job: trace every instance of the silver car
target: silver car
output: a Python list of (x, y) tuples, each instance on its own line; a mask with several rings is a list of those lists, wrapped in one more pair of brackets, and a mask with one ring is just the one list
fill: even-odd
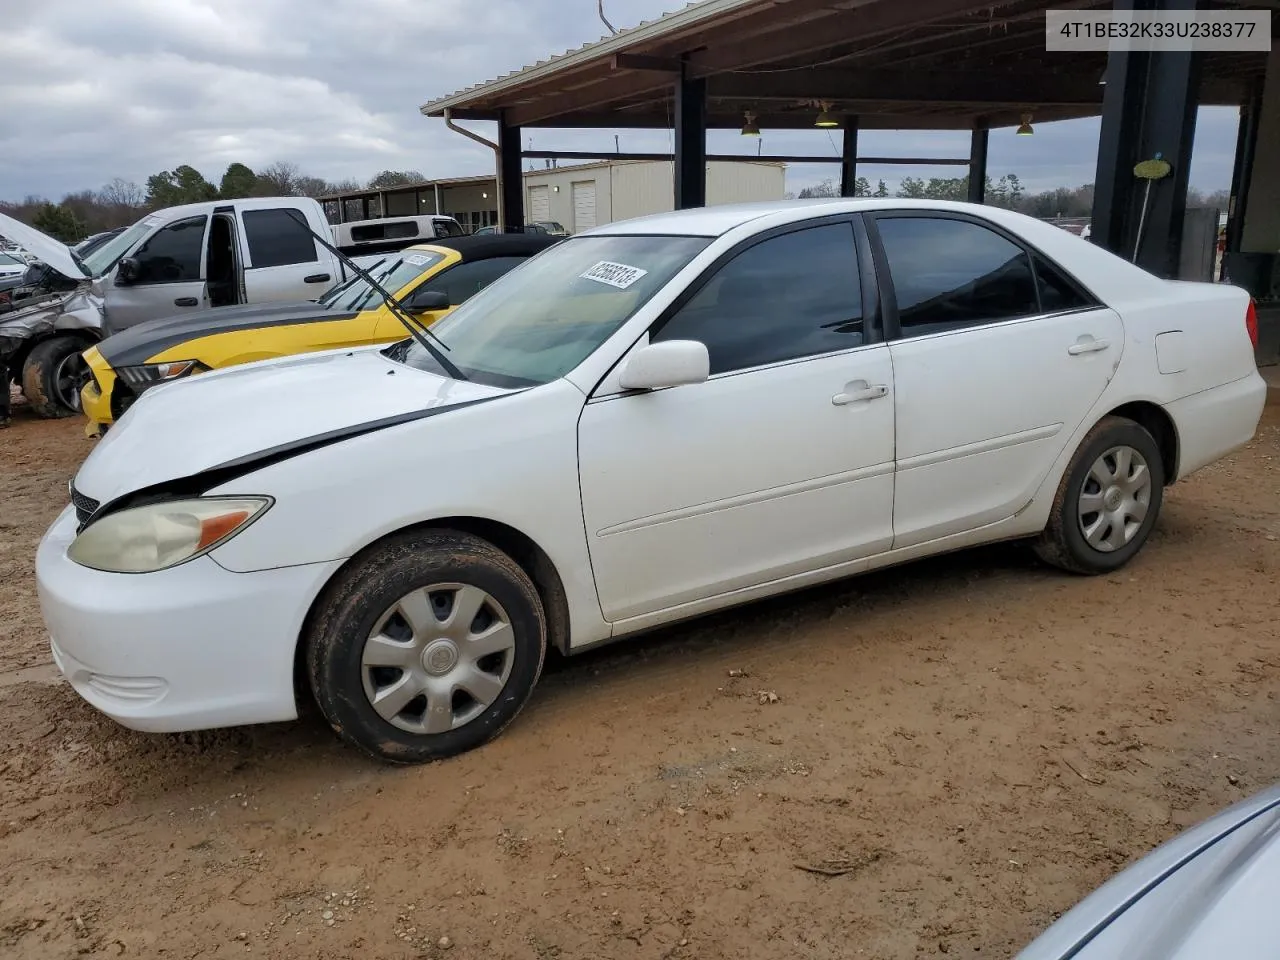
[(1075, 906), (1018, 955), (1017, 960), (1256, 960), (1280, 956), (1280, 788), (1279, 784), (1218, 814), (1174, 838), (1116, 876)]

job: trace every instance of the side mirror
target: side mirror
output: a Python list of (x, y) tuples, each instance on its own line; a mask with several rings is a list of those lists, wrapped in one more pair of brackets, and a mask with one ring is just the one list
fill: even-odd
[(412, 294), (403, 302), (403, 306), (412, 313), (420, 313), (448, 309), (451, 305), (449, 296), (444, 292), (428, 290), (421, 290)]
[(626, 361), (619, 378), (620, 387), (629, 390), (653, 390), (676, 386), (703, 382), (708, 379), (710, 362), (707, 348), (702, 342), (689, 340), (674, 340), (650, 344), (634, 352)]
[(136, 259), (129, 257), (125, 257), (118, 262), (115, 281), (116, 285), (128, 285), (134, 283), (140, 274), (139, 264)]

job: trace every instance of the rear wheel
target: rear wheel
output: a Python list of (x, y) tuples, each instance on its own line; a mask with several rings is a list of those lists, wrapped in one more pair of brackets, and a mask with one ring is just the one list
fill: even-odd
[(80, 391), (89, 376), (88, 368), (81, 355), (86, 348), (86, 343), (77, 337), (62, 336), (43, 341), (32, 348), (23, 366), (22, 375), (23, 392), (34, 412), (42, 418), (61, 418), (78, 414), (81, 409)]
[(525, 705), (541, 672), (546, 646), (545, 616), (534, 583), (512, 559), (482, 539), (447, 530), (407, 534), (377, 548), (347, 568), (320, 603), (308, 641), (307, 664), (312, 690), (321, 712), (342, 738), (377, 758), (396, 763), (416, 763), (448, 757), (479, 746), (499, 733)]
[(1048, 524), (1036, 544), (1036, 551), (1044, 561), (1073, 572), (1092, 575), (1109, 572), (1125, 565), (1143, 547), (1157, 519), (1162, 502), (1164, 468), (1157, 442), (1143, 426), (1122, 417), (1105, 417), (1085, 437), (1059, 485)]

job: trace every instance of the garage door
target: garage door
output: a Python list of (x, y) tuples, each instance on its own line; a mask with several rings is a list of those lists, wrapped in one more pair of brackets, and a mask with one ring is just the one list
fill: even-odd
[(530, 186), (529, 191), (529, 220), (533, 222), (541, 222), (550, 220), (550, 207), (549, 186)]
[(593, 228), (596, 224), (596, 185), (594, 181), (572, 183), (572, 195), (574, 215), (574, 232), (580, 232)]

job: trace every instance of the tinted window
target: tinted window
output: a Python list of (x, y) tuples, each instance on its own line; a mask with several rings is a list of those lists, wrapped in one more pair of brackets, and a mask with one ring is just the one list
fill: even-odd
[(305, 218), (301, 211), (288, 209), (244, 210), (243, 219), (252, 268), (260, 268), (313, 262), (318, 259), (314, 240), (305, 222)]
[(1070, 280), (1057, 269), (1040, 258), (1035, 257), (1035, 266), (1040, 292), (1041, 312), (1048, 313), (1064, 311), (1089, 307), (1094, 305), (1093, 301), (1080, 290), (1075, 283)]
[(465, 235), (460, 225), (451, 220), (434, 220), (435, 232), (436, 237), (452, 237)]
[(394, 239), (415, 238), (419, 236), (419, 227), (417, 221), (393, 221), (395, 222), (370, 224), (351, 227), (351, 237), (353, 242), (367, 242), (388, 239)]
[(524, 261), (525, 257), (497, 257), (488, 259), (457, 264), (428, 281), (418, 289), (447, 293), (451, 306), (458, 306), (486, 286)]
[(922, 217), (880, 218), (876, 221), (887, 259), (897, 301), (903, 336), (917, 335), (1031, 315), (1039, 312), (1035, 281), (1028, 255), (1019, 247), (989, 229), (970, 222)]
[(200, 279), (207, 216), (197, 216), (173, 222), (152, 235), (133, 256), (138, 263), (137, 284), (195, 281)]
[(695, 339), (707, 345), (713, 374), (851, 348), (863, 343), (861, 299), (855, 243), (851, 225), (843, 223), (804, 229), (765, 240), (745, 250), (723, 266), (654, 336), (653, 340)]

